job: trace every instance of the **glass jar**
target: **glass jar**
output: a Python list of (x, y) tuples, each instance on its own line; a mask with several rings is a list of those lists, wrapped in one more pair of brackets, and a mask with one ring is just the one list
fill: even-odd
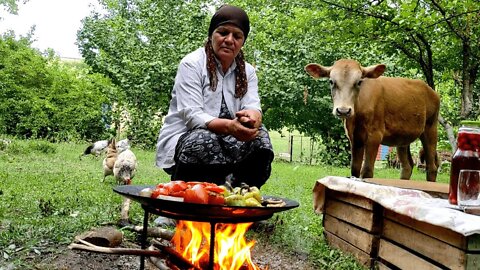
[(457, 148), (452, 159), (450, 175), (449, 195), (448, 199), (450, 204), (457, 204), (457, 194), (458, 178), (460, 170), (465, 169), (471, 169), (480, 170), (480, 122), (474, 121), (462, 121), (459, 130), (457, 138)]

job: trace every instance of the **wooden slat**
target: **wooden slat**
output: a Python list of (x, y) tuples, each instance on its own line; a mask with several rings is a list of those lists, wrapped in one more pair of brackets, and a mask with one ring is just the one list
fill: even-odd
[(360, 227), (372, 233), (374, 226), (373, 221), (373, 217), (374, 213), (371, 211), (352, 205), (342, 202), (334, 200), (326, 200), (325, 213), (326, 213), (339, 219), (355, 225)]
[(383, 263), (382, 262), (377, 260), (376, 262), (375, 260), (375, 269), (378, 270), (391, 270), (393, 269), (387, 266)]
[(386, 238), (402, 245), (439, 263), (451, 269), (464, 269), (464, 265), (466, 265), (466, 259), (465, 252), (444, 242), (410, 228), (394, 222), (386, 218), (383, 222), (384, 227), (383, 228), (382, 238)]
[(441, 268), (406, 250), (388, 241), (382, 239), (380, 240), (378, 257), (395, 266), (401, 269), (431, 270), (436, 269), (441, 269)]
[(432, 237), (448, 243), (461, 249), (466, 250), (467, 248), (467, 242), (466, 237), (461, 234), (451, 230), (424, 222), (413, 219), (404, 215), (399, 214), (385, 208), (384, 213), (385, 217), (403, 225), (423, 233)]
[(372, 210), (374, 202), (371, 200), (367, 198), (358, 195), (341, 192), (333, 190), (327, 188), (326, 193), (327, 201), (330, 199), (334, 199), (348, 203), (368, 210)]
[(467, 252), (480, 251), (480, 235), (476, 234), (468, 236), (465, 236), (452, 230), (413, 219), (409, 217), (399, 214), (385, 208), (384, 216), (396, 222), (421, 232), (430, 236), (446, 242)]
[(368, 254), (372, 254), (372, 251), (375, 251), (375, 245), (378, 241), (373, 235), (356, 227), (352, 225), (327, 214), (325, 214), (323, 220), (324, 230), (333, 234), (356, 247)]
[(367, 178), (363, 181), (370, 183), (378, 184), (382, 185), (391, 186), (408, 189), (420, 190), (428, 193), (435, 197), (446, 198), (448, 197), (449, 188), (449, 184), (444, 183), (421, 181), (410, 180), (390, 179), (371, 178)]
[(325, 239), (326, 237), (327, 242), (331, 247), (339, 249), (346, 253), (347, 253), (355, 257), (358, 262), (363, 265), (370, 268), (371, 267), (373, 262), (373, 258), (370, 257), (370, 255), (361, 250), (340, 238), (333, 234), (327, 231), (324, 231)]

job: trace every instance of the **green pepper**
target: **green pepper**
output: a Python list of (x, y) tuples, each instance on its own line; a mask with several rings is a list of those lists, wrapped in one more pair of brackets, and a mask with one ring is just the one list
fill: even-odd
[(245, 200), (245, 205), (249, 207), (260, 207), (262, 206), (261, 203), (260, 203), (254, 198), (252, 197)]
[(225, 201), (226, 205), (231, 206), (245, 206), (246, 204), (244, 196), (237, 194), (233, 194), (235, 195), (231, 195), (225, 198)]
[(226, 186), (222, 185), (218, 186), (223, 189), (222, 195), (225, 197), (227, 197), (231, 195), (231, 193)]
[(259, 202), (261, 203), (262, 201), (262, 197), (260, 191), (257, 187), (254, 186), (250, 188), (250, 192), (252, 193), (254, 198)]

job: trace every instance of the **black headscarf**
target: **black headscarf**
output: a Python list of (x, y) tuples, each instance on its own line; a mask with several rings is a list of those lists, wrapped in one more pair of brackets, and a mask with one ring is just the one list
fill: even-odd
[(209, 38), (216, 28), (222, 25), (227, 24), (233, 24), (241, 29), (243, 33), (246, 41), (246, 39), (250, 30), (250, 25), (248, 16), (244, 10), (238, 7), (230, 5), (225, 4), (220, 7), (213, 16), (211, 20), (208, 32)]

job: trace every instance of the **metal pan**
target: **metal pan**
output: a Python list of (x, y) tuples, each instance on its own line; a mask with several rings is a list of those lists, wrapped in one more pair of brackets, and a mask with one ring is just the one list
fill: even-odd
[(229, 206), (190, 203), (173, 201), (140, 196), (139, 193), (143, 188), (155, 188), (155, 186), (145, 185), (122, 185), (113, 188), (114, 192), (131, 199), (142, 204), (143, 209), (152, 213), (177, 219), (210, 222), (228, 222), (235, 223), (256, 221), (270, 218), (275, 213), (288, 210), (299, 206), (298, 202), (284, 198), (269, 196), (262, 196), (265, 198), (279, 199), (283, 200), (286, 204), (280, 207), (251, 207)]

